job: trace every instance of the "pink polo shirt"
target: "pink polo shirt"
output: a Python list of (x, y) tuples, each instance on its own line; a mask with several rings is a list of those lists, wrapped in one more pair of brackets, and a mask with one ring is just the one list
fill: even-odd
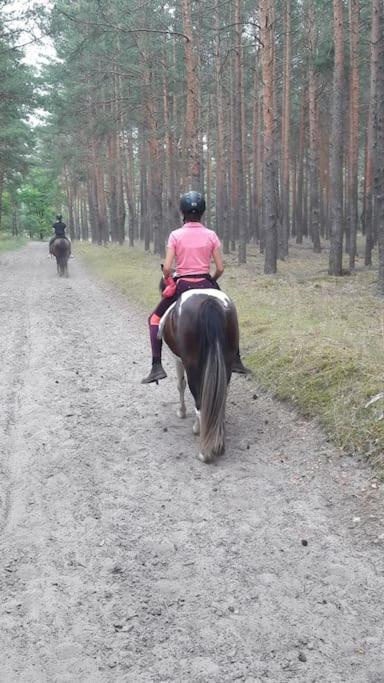
[(216, 248), (221, 246), (220, 240), (214, 231), (207, 228), (202, 224), (197, 222), (189, 222), (184, 224), (181, 228), (175, 230), (170, 233), (167, 246), (174, 249), (176, 262), (176, 271), (177, 275), (186, 275), (193, 274), (208, 273), (210, 268), (213, 252)]

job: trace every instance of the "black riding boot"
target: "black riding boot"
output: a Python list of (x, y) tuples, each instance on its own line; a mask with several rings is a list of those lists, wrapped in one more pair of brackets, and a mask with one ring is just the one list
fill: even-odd
[(141, 381), (142, 384), (146, 384), (154, 382), (159, 382), (157, 381), (168, 377), (162, 366), (161, 361), (153, 361), (151, 370), (148, 376)]
[(232, 372), (240, 374), (246, 375), (250, 373), (250, 370), (248, 369), (244, 366), (240, 357), (240, 352), (238, 349), (238, 351), (232, 366)]

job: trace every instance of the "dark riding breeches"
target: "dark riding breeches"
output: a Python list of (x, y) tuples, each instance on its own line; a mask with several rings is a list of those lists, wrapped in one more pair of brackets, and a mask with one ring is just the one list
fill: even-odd
[(206, 279), (199, 281), (177, 279), (176, 294), (169, 298), (163, 298), (148, 318), (153, 361), (157, 361), (161, 360), (162, 340), (157, 337), (159, 327), (159, 323), (161, 318), (169, 308), (183, 293), (192, 289), (220, 289), (216, 281), (212, 279)]

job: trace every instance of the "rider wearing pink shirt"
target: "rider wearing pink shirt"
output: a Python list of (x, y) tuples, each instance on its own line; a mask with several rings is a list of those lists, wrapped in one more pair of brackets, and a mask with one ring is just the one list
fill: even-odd
[[(150, 383), (167, 377), (161, 362), (162, 341), (157, 338), (160, 320), (166, 311), (179, 297), (183, 292), (193, 289), (219, 288), (216, 280), (222, 275), (224, 268), (220, 248), (220, 241), (215, 232), (205, 227), (200, 221), (205, 209), (205, 200), (199, 192), (188, 192), (181, 197), (180, 210), (183, 216), (183, 227), (177, 229), (170, 233), (167, 246), (166, 258), (163, 267), (164, 280), (169, 281), (174, 260), (176, 264), (174, 279), (176, 283), (175, 291), (172, 295), (162, 299), (149, 318), (150, 337), (152, 350), (152, 369), (148, 376), (141, 383)], [(238, 355), (232, 370), (243, 374), (247, 372)], [(212, 260), (215, 265), (214, 274), (210, 275), (210, 268)]]

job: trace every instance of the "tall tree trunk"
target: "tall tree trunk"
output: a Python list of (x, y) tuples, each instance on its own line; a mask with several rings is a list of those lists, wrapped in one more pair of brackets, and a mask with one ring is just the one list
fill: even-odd
[(163, 84), (163, 103), (164, 123), (165, 137), (164, 146), (165, 156), (166, 200), (167, 214), (166, 218), (167, 222), (167, 232), (174, 228), (178, 222), (178, 194), (176, 189), (175, 158), (176, 153), (175, 149), (174, 138), (171, 122), (171, 114), (169, 101), (170, 99), (169, 95), (168, 76), (169, 73), (167, 52), (165, 48), (164, 53)]
[(261, 39), (263, 45), (262, 54), (263, 96), (263, 119), (264, 127), (263, 150), (263, 188), (265, 236), (265, 253), (264, 270), (266, 274), (275, 273), (277, 269), (277, 213), (275, 189), (275, 125), (273, 105), (274, 79), (274, 62), (273, 58), (274, 48), (274, 26), (273, 22), (274, 10), (274, 0), (260, 0), (260, 7)]
[(300, 245), (303, 241), (303, 205), (304, 173), (304, 158), (305, 136), (305, 121), (306, 99), (306, 91), (303, 87), (301, 98), (299, 129), (298, 157), (297, 162), (298, 169), (297, 178), (296, 211), (295, 209), (296, 221), (296, 243)]
[(377, 89), (377, 84), (379, 65), (379, 50), (380, 16), (381, 0), (372, 0), (371, 38), (370, 59), (370, 94), (367, 133), (367, 141), (365, 179), (365, 213), (364, 217), (366, 242), (365, 247), (365, 265), (372, 265), (372, 251), (374, 244), (373, 211), (373, 204), (374, 146), (375, 131), (374, 130), (374, 122), (376, 111)]
[(216, 230), (223, 240), (223, 253), (228, 254), (230, 250), (230, 239), (228, 213), (227, 184), (226, 166), (224, 155), (224, 132), (225, 128), (223, 90), (221, 82), (221, 58), (220, 23), (220, 8), (221, 4), (220, 0), (216, 0), (215, 9), (215, 27), (216, 31), (215, 50), (215, 86), (216, 108), (216, 147), (215, 151), (216, 161)]
[(238, 193), (237, 198), (238, 206), (237, 210), (239, 243), (238, 254), (238, 262), (241, 264), (246, 262), (246, 224), (245, 189), (244, 177), (245, 171), (243, 163), (244, 136), (242, 111), (244, 106), (243, 101), (243, 83), (242, 60), (242, 48), (241, 39), (242, 35), (241, 24), (241, 0), (235, 0), (235, 56), (234, 54), (235, 64), (234, 74), (235, 76), (235, 86), (234, 109), (233, 113), (234, 119), (234, 171), (237, 177), (237, 181)]
[(72, 186), (72, 183), (67, 165), (65, 165), (64, 170), (65, 186), (67, 202), (68, 212), (68, 225), (69, 233), (71, 240), (75, 240), (75, 229), (74, 206), (74, 201), (75, 199)]
[(198, 190), (202, 190), (202, 161), (200, 156), (199, 133), (198, 127), (199, 117), (198, 82), (198, 60), (196, 44), (192, 23), (192, 13), (191, 0), (181, 0), (181, 5), (183, 28), (183, 33), (189, 38), (185, 42), (185, 61), (187, 90), (186, 94), (185, 139), (186, 167), (185, 169), (186, 189)]
[(335, 57), (333, 85), (333, 102), (331, 148), (331, 241), (329, 259), (329, 275), (342, 275), (343, 218), (343, 106), (344, 84), (344, 35), (343, 12), (343, 0), (333, 0), (333, 16)]
[(350, 55), (350, 68), (351, 72), (350, 76), (349, 119), (350, 123), (349, 130), (349, 159), (348, 172), (349, 176), (348, 189), (348, 222), (350, 239), (349, 254), (349, 264), (350, 270), (354, 270), (355, 266), (356, 248), (356, 238), (358, 222), (358, 168), (359, 146), (359, 0), (349, 0)]
[(284, 51), (283, 76), (282, 128), (282, 162), (281, 185), (281, 235), (279, 241), (279, 257), (285, 259), (288, 255), (288, 241), (290, 229), (290, 126), (290, 84), (291, 50), (291, 4), (290, 0), (285, 0), (284, 7), (284, 34), (285, 38)]
[(253, 178), (251, 201), (251, 216), (250, 235), (258, 241), (260, 238), (260, 204), (261, 196), (260, 179), (261, 175), (260, 162), (260, 115), (259, 68), (258, 57), (256, 57), (254, 71), (253, 106), (252, 137), (252, 165), (253, 171), (252, 180)]
[(316, 94), (316, 79), (315, 70), (316, 48), (316, 16), (314, 0), (309, 0), (307, 19), (307, 28), (309, 55), (308, 84), (309, 135), (309, 189), (310, 211), (310, 232), (313, 244), (313, 248), (316, 253), (321, 253), (319, 222), (320, 208), (319, 183), (319, 155), (318, 124)]
[(378, 56), (377, 94), (375, 110), (376, 114), (375, 119), (375, 147), (376, 151), (375, 160), (375, 199), (377, 218), (377, 231), (379, 258), (378, 283), (378, 290), (380, 294), (384, 296), (384, 10), (383, 6), (379, 2), (378, 9), (378, 29), (377, 34), (378, 44), (377, 48)]

